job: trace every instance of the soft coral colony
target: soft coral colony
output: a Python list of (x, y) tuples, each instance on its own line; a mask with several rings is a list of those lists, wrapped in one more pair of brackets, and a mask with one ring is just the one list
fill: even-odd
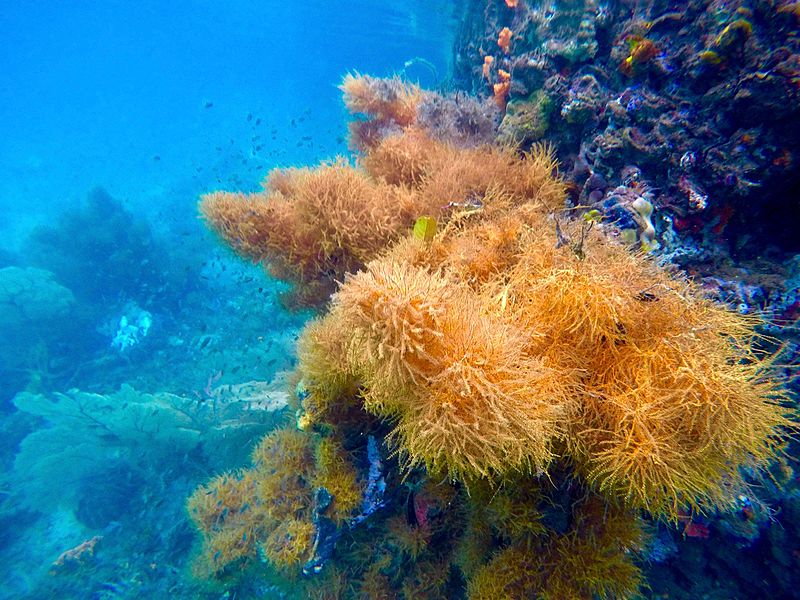
[[(676, 522), (695, 512), (724, 509), (749, 487), (743, 473), (755, 474), (780, 453), (783, 437), (793, 423), (784, 392), (773, 376), (775, 357), (761, 352), (754, 320), (705, 299), (693, 283), (658, 267), (648, 258), (607, 238), (591, 213), (580, 219), (563, 210), (565, 191), (549, 148), (537, 147), (524, 155), (510, 148), (470, 143), (465, 129), (481, 130), (484, 107), (473, 100), (456, 103), (399, 81), (348, 75), (342, 86), (347, 106), (362, 117), (350, 128), (361, 155), (355, 166), (342, 159), (313, 168), (271, 172), (262, 192), (248, 195), (219, 192), (203, 197), (201, 209), (209, 225), (243, 257), (266, 264), (274, 274), (295, 284), (295, 301), (324, 303), (333, 291), (326, 313), (310, 323), (300, 339), (297, 396), (298, 425), (270, 433), (253, 452), (253, 468), (216, 478), (194, 494), (189, 509), (205, 540), (200, 564), (220, 578), (246, 567), (271, 569), (289, 577), (310, 573), (294, 586), (327, 597), (632, 598), (643, 583), (637, 561), (646, 550), (648, 525), (658, 520)], [(448, 107), (449, 128), (422, 118), (433, 104)], [(388, 453), (376, 455), (376, 440)], [(427, 227), (413, 227), (421, 216)]]

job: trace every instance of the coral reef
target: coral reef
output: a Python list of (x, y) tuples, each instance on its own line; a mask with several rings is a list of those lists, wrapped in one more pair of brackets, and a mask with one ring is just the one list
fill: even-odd
[(275, 171), (265, 180), (263, 192), (247, 195), (219, 192), (206, 196), (201, 207), (204, 216), (214, 229), (243, 256), (257, 262), (267, 262), (273, 275), (294, 282), (303, 282), (302, 295), (306, 298), (322, 298), (331, 293), (333, 282), (345, 273), (359, 268), (397, 235), (412, 219), (414, 207), (404, 190), (385, 185), (339, 160), (317, 171), (295, 170)]
[[(473, 0), (464, 11), (463, 38), (457, 42), (456, 74), (462, 87), (492, 98), (499, 83), (494, 74), (502, 71), (510, 73), (509, 106), (534, 94), (544, 94), (554, 108), (544, 140), (554, 144), (572, 186), (571, 202), (600, 210), (609, 221), (622, 217), (622, 229), (635, 213), (629, 203), (609, 211), (611, 190), (642, 196), (627, 180), (627, 172), (635, 168), (653, 193), (649, 199), (657, 216), (648, 250), (660, 249), (681, 267), (695, 269), (708, 276), (729, 265), (737, 267), (759, 255), (761, 247), (771, 247), (777, 263), (786, 260), (799, 249), (787, 233), (797, 228), (775, 220), (774, 214), (793, 220), (797, 213), (786, 202), (797, 183), (796, 155), (798, 144), (797, 80), (800, 51), (795, 30), (793, 3), (693, 1), (678, 9), (668, 3), (633, 4), (628, 2), (601, 3), (579, 0), (557, 3), (530, 1), (510, 12), (503, 4)], [(525, 135), (525, 128), (537, 126), (538, 118), (522, 119), (512, 113), (505, 117), (499, 136), (528, 144), (540, 138)], [(507, 26), (515, 33), (509, 54), (499, 52), (485, 69), (486, 49), (496, 46), (497, 32)], [(669, 246), (700, 246), (710, 253), (673, 253)], [(600, 177), (607, 184), (587, 190), (590, 180)], [(747, 269), (748, 284), (755, 284), (756, 273)]]
[[(164, 455), (204, 457), (220, 467), (235, 454), (235, 440), (244, 441), (270, 424), (275, 418), (271, 411), (251, 410), (247, 403), (235, 399), (210, 407), (193, 399), (167, 393), (153, 394), (142, 393), (123, 385), (118, 392), (108, 395), (94, 394), (77, 390), (46, 395), (22, 392), (13, 399), (18, 411), (44, 419), (50, 426), (34, 431), (22, 440), (8, 479), (19, 504), (32, 510), (51, 511), (57, 507), (77, 510), (82, 493), (82, 482), (112, 465), (135, 470), (146, 469), (164, 461)], [(59, 495), (51, 492), (55, 481), (62, 487)]]
[(196, 284), (175, 250), (169, 251), (164, 247), (168, 240), (157, 237), (148, 223), (125, 208), (122, 202), (114, 198), (102, 188), (95, 188), (88, 196), (84, 205), (65, 212), (58, 221), (36, 228), (27, 240), (24, 255), (31, 265), (52, 271), (59, 282), (69, 288), (81, 302), (91, 305), (114, 306), (133, 301), (145, 307), (155, 303), (166, 309), (168, 302)]
[[(272, 172), (264, 183), (264, 191), (248, 195), (218, 191), (203, 197), (200, 210), (207, 222), (238, 254), (252, 261), (265, 263), (274, 276), (296, 284), (290, 303), (297, 305), (319, 305), (326, 300), (344, 274), (358, 270), (407, 230), (419, 216), (427, 215), (435, 218), (446, 211), (451, 212), (466, 201), (480, 206), (483, 197), (506, 188), (522, 193), (535, 192), (543, 185), (550, 202), (560, 201), (558, 184), (548, 178), (544, 168), (527, 168), (536, 161), (525, 162), (509, 150), (487, 147), (463, 149), (452, 143), (431, 138), (421, 123), (373, 143), (377, 146), (363, 159), (363, 168), (354, 167), (340, 160), (315, 170), (293, 169)], [(378, 123), (384, 118), (384, 108), (373, 108), (378, 116), (362, 123)], [(546, 166), (552, 166), (552, 159), (544, 159)]]
[[(298, 431), (283, 429), (265, 438), (254, 455), (254, 466), (233, 478), (238, 495), (219, 521), (193, 508), (212, 573), (220, 576), (243, 559), (253, 564), (258, 544), (274, 569), (303, 563), (305, 591), (324, 584), (323, 572), (347, 572), (362, 597), (581, 598), (633, 598), (645, 581), (636, 557), (646, 552), (646, 523), (658, 521), (682, 527), (686, 536), (702, 537), (707, 533), (697, 514), (741, 510), (742, 499), (778, 456), (795, 421), (781, 378), (779, 356), (764, 349), (770, 342), (756, 333), (759, 319), (708, 300), (699, 284), (659, 266), (646, 252), (630, 252), (614, 223), (605, 223), (599, 210), (577, 212), (564, 204), (568, 188), (557, 176), (552, 149), (539, 145), (522, 154), (509, 147), (462, 146), (438, 138), (401, 108), (426, 94), (399, 82), (351, 78), (343, 85), (348, 104), (371, 117), (358, 123), (374, 132), (355, 167), (324, 164), (315, 170), (282, 172), (270, 176), (272, 192), (297, 199), (303, 181), (349, 179), (366, 191), (356, 203), (351, 188), (337, 187), (318, 204), (317, 229), (338, 222), (361, 226), (326, 238), (332, 244), (321, 254), (318, 238), (303, 238), (310, 245), (272, 258), (274, 223), (251, 218), (262, 208), (208, 219), (245, 258), (279, 262), (281, 271), (320, 281), (319, 265), (310, 266), (309, 256), (341, 256), (336, 272), (341, 281), (325, 312), (301, 334), (295, 401)], [(632, 211), (631, 228), (642, 251), (654, 243), (653, 204), (633, 174), (625, 184), (639, 193), (616, 204)], [(381, 232), (387, 197), (405, 199), (391, 214), (405, 216)], [(225, 475), (197, 491), (189, 507), (203, 500)], [(202, 200), (207, 217), (226, 196), (217, 194)], [(218, 563), (217, 548), (227, 539), (239, 541)], [(365, 247), (347, 234), (371, 240), (371, 250), (358, 255), (351, 248)], [(376, 440), (392, 450), (377, 468)], [(634, 64), (650, 61), (638, 46), (630, 49)], [(597, 176), (586, 194), (609, 186)], [(297, 222), (274, 239), (304, 230)], [(383, 482), (379, 501), (374, 492), (379, 475)], [(348, 207), (371, 222), (345, 214)]]
[(57, 282), (49, 271), (33, 268), (5, 267), (0, 270), (0, 354), (0, 371), (10, 380), (12, 371), (35, 367), (41, 356), (48, 356), (51, 350), (50, 346), (65, 342), (62, 335), (48, 335), (57, 330), (75, 314), (75, 299), (71, 291)]

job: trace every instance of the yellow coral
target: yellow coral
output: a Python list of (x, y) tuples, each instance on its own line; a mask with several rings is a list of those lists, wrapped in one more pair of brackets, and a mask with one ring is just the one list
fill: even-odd
[(642, 533), (638, 519), (633, 515), (605, 505), (595, 497), (576, 503), (569, 532), (562, 535), (552, 534), (537, 546), (528, 549), (514, 545), (504, 548), (469, 580), (468, 595), (470, 600), (540, 598), (544, 600), (581, 599), (590, 600), (597, 598), (620, 600), (635, 597), (642, 584), (642, 574), (633, 562), (630, 551), (641, 545)]
[(331, 438), (325, 438), (319, 441), (316, 451), (316, 471), (312, 482), (314, 488), (323, 487), (330, 493), (333, 498), (332, 506), (329, 510), (329, 516), (340, 524), (350, 518), (359, 507), (361, 502), (362, 494), (354, 468), (347, 458), (344, 451), (338, 443)]
[(262, 552), (272, 565), (281, 570), (292, 572), (300, 565), (308, 560), (314, 536), (314, 525), (309, 521), (290, 519), (280, 523), (259, 547)]

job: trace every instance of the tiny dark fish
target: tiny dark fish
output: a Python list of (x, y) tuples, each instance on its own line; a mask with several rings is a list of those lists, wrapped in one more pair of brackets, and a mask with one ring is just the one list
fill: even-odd
[(209, 109), (213, 107), (214, 106), (213, 102), (209, 101), (205, 103), (204, 108)]
[(200, 343), (199, 349), (202, 350), (206, 347), (207, 347), (211, 340), (211, 338), (210, 337), (206, 337), (201, 344)]
[(636, 299), (643, 302), (654, 302), (660, 300), (657, 296), (647, 291), (643, 291), (636, 294)]
[(160, 161), (161, 159), (160, 155), (154, 155), (153, 158), (154, 161)]

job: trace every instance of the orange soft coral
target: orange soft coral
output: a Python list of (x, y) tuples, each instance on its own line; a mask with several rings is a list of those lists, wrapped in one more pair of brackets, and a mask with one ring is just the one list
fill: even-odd
[(512, 31), (508, 27), (504, 27), (499, 33), (497, 42), (498, 46), (502, 49), (505, 54), (509, 54), (510, 50), (510, 46), (512, 35)]
[(402, 127), (411, 124), (416, 117), (416, 111), (422, 92), (417, 86), (403, 81), (398, 78), (390, 79), (383, 79), (357, 74), (347, 74), (339, 87), (343, 92), (345, 105), (351, 113), (367, 115), (381, 121), (393, 123)]
[(484, 57), (484, 62), (482, 66), (482, 77), (488, 81), (490, 80), (490, 70), (491, 66), (494, 61), (493, 56), (488, 55)]
[(328, 318), (350, 334), (344, 344), (347, 367), (363, 384), (364, 409), (395, 424), (390, 437), (409, 463), (461, 478), (502, 475), (521, 470), (546, 471), (557, 446), (568, 454), (580, 475), (608, 498), (671, 520), (687, 507), (723, 505), (742, 482), (737, 470), (743, 465), (763, 466), (775, 455), (782, 431), (793, 423), (781, 406), (782, 394), (769, 377), (770, 364), (751, 352), (752, 321), (702, 299), (690, 283), (670, 275), (586, 227), (562, 225), (560, 248), (542, 205), (514, 200), (526, 184), (518, 180), (480, 209), (460, 211), (431, 242), (405, 241), (358, 275), (348, 278), (333, 302)]
[(383, 79), (357, 74), (347, 74), (339, 87), (343, 92), (345, 105), (350, 112), (363, 118), (349, 124), (351, 145), (354, 149), (364, 151), (375, 146), (384, 136), (385, 132), (403, 128), (413, 124), (417, 117), (417, 109), (424, 94), (419, 87), (398, 78)]
[[(464, 479), (530, 470), (545, 473), (556, 453), (566, 456), (573, 471), (610, 499), (673, 521), (682, 509), (724, 504), (740, 481), (740, 466), (763, 466), (776, 453), (783, 431), (794, 423), (782, 405), (784, 395), (771, 378), (771, 362), (752, 351), (754, 321), (704, 300), (695, 286), (607, 239), (599, 229), (557, 215), (565, 196), (550, 148), (539, 145), (523, 156), (509, 148), (481, 146), (466, 149), (433, 139), (412, 124), (367, 149), (357, 168), (339, 162), (312, 169), (272, 173), (263, 193), (251, 196), (216, 194), (202, 204), (209, 221), (234, 248), (253, 260), (268, 260), (275, 271), (301, 283), (344, 281), (327, 316), (311, 325), (300, 347), (300, 370), (308, 386), (308, 423), (352, 417), (353, 406), (392, 422), (391, 440), (408, 463)], [(436, 234), (431, 240), (413, 239), (410, 226), (421, 215), (437, 220)], [(353, 103), (386, 117), (383, 105), (369, 106), (362, 89)], [(378, 85), (352, 81), (353, 88)], [(497, 74), (508, 84), (510, 76), (502, 70)]]
[(499, 81), (493, 85), (493, 93), (494, 99), (498, 107), (502, 110), (506, 108), (511, 87), (510, 74), (501, 69), (498, 72), (498, 77)]
[(249, 195), (218, 192), (204, 196), (201, 202), (201, 212), (211, 227), (242, 256), (256, 262), (265, 262), (272, 273), (280, 278), (306, 285), (314, 282), (330, 294), (334, 280), (359, 267), (372, 258), (403, 229), (411, 224), (416, 215), (412, 200), (404, 189), (374, 181), (363, 172), (350, 166), (343, 161), (328, 163), (313, 171), (274, 171), (265, 183), (265, 191)]
[(362, 158), (359, 167), (353, 167), (342, 160), (323, 164), (316, 169), (288, 169), (271, 171), (264, 184), (264, 191), (251, 194), (216, 192), (202, 197), (200, 209), (208, 224), (240, 255), (252, 261), (264, 263), (273, 275), (296, 284), (295, 303), (322, 304), (345, 274), (357, 270), (410, 229), (418, 216), (426, 215), (439, 219), (462, 207), (477, 207), (504, 195), (515, 202), (541, 202), (550, 206), (558, 205), (563, 200), (563, 185), (550, 176), (555, 164), (550, 150), (535, 147), (530, 154), (519, 158), (512, 150), (484, 146), (465, 150), (432, 139), (418, 129), (410, 128), (400, 134), (388, 136)]

